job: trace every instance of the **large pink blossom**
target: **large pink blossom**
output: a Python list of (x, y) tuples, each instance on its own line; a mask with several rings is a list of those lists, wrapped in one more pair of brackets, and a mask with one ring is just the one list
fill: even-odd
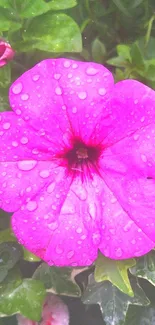
[(58, 296), (54, 295), (48, 294), (46, 298), (45, 302), (43, 306), (42, 315), (42, 319), (39, 323), (28, 319), (21, 315), (17, 315), (18, 325), (64, 325), (68, 325), (69, 323), (69, 312), (67, 306)]
[(125, 80), (114, 85), (112, 75), (104, 66), (89, 62), (80, 62), (64, 59), (50, 59), (41, 62), (25, 73), (12, 84), (10, 91), (10, 102), (13, 112), (1, 112), (0, 134), (1, 138), (0, 153), (0, 200), (2, 209), (14, 213), (12, 219), (12, 228), (20, 243), (40, 257), (50, 265), (66, 266), (89, 265), (95, 260), (99, 249), (104, 255), (114, 259), (123, 259), (145, 254), (154, 247), (155, 237), (155, 92), (146, 86), (135, 80)]

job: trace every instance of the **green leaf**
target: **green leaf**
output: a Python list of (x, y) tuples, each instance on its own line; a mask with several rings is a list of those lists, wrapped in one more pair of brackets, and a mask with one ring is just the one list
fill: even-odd
[(146, 70), (144, 75), (146, 79), (153, 81), (155, 81), (155, 64), (149, 64), (147, 68), (147, 70)]
[(96, 283), (92, 274), (90, 274), (88, 282), (88, 286), (81, 300), (86, 304), (99, 304), (102, 315), (106, 325), (112, 325), (110, 324), (120, 325), (124, 325), (126, 315), (128, 308), (130, 304), (143, 305), (148, 305), (149, 301), (144, 292), (134, 277), (131, 281), (134, 294), (134, 297), (130, 297), (119, 290), (108, 281)]
[(103, 63), (105, 55), (106, 55), (106, 49), (104, 44), (97, 38), (93, 41), (92, 46), (92, 56), (94, 61), (98, 63)]
[(131, 4), (131, 8), (134, 9), (138, 7), (144, 0), (134, 0)]
[(8, 64), (0, 68), (0, 87), (4, 88), (8, 87), (9, 84), (10, 86), (11, 80), (11, 69), (10, 64)]
[(110, 59), (107, 60), (106, 63), (113, 66), (118, 67), (125, 67), (129, 64), (123, 57), (117, 56), (119, 57), (114, 57)]
[(22, 25), (21, 24), (21, 23), (15, 20), (14, 21), (14, 17), (9, 11), (9, 10), (2, 8), (0, 8), (0, 32), (7, 31), (9, 30), (14, 31), (20, 29)]
[(0, 246), (0, 282), (2, 282), (5, 278), (7, 275), (9, 270), (13, 268), (16, 263), (17, 263), (21, 256), (21, 251), (20, 247), (17, 243), (13, 243), (7, 242), (9, 243), (1, 243)]
[(124, 15), (129, 16), (130, 16), (130, 14), (127, 8), (124, 6), (123, 1), (119, 0), (112, 0), (113, 2), (116, 6)]
[(30, 39), (35, 41), (32, 47), (38, 49), (45, 51), (56, 52), (81, 52), (82, 48), (82, 43), (80, 30), (78, 26), (73, 19), (65, 14), (51, 14), (51, 12), (35, 18), (30, 22), (28, 27), (23, 36), (25, 41)]
[(31, 262), (39, 262), (40, 261), (40, 257), (39, 259), (36, 255), (33, 254), (29, 251), (23, 247), (24, 257), (23, 255), (24, 260)]
[(115, 260), (112, 260), (106, 257), (101, 254), (99, 254), (98, 258), (95, 263), (95, 271), (94, 275), (96, 282), (101, 282), (107, 280), (108, 280), (114, 285), (121, 291), (124, 293), (129, 295), (130, 296), (134, 296), (133, 291), (130, 284), (127, 271), (128, 269), (136, 264), (136, 261), (133, 259), (123, 260), (119, 261)]
[(122, 44), (118, 44), (120, 45), (117, 45), (116, 50), (117, 48), (118, 57), (119, 55), (122, 59), (123, 58), (128, 61), (131, 62), (130, 46)]
[(39, 281), (32, 279), (25, 279), (22, 281), (18, 275), (16, 279), (16, 272), (14, 275), (14, 269), (5, 279), (0, 285), (0, 313), (3, 315), (11, 315), (16, 313), (20, 313), (26, 317), (35, 321), (39, 321), (41, 317), (42, 307), (43, 302), (45, 298), (46, 292), (43, 283)]
[(136, 265), (132, 268), (131, 267), (130, 272), (134, 275), (138, 277), (143, 278), (147, 280), (152, 284), (155, 285), (155, 251), (152, 251), (142, 257), (140, 257), (137, 261)]
[(66, 9), (71, 8), (77, 5), (77, 1), (75, 0), (53, 0), (49, 2), (48, 1), (48, 6), (49, 4), (50, 9), (55, 10), (62, 10)]
[(59, 294), (68, 296), (77, 297), (81, 295), (81, 291), (79, 287), (75, 281), (75, 276), (85, 270), (86, 269), (79, 269), (65, 268), (51, 267), (44, 263), (42, 263), (37, 269), (34, 274), (33, 278), (41, 280), (44, 284), (47, 290), (47, 291), (51, 292), (55, 294)]
[(143, 69), (144, 67), (144, 59), (140, 48), (137, 42), (136, 42), (134, 43), (133, 43), (131, 47), (131, 51), (130, 54), (131, 52), (132, 66), (133, 64), (136, 68), (140, 68)]
[(0, 112), (10, 110), (10, 107), (8, 99), (8, 89), (4, 88), (0, 88)]
[(149, 305), (151, 306), (144, 307), (130, 306), (127, 315), (125, 325), (154, 325), (155, 321), (155, 306), (153, 305)]

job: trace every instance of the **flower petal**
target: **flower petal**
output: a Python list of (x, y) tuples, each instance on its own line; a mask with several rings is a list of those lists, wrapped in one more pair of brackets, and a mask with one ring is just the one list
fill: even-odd
[(106, 147), (115, 143), (126, 137), (145, 126), (155, 121), (155, 91), (141, 83), (135, 80), (125, 80), (117, 83), (114, 87), (111, 93), (111, 97), (109, 101), (106, 106), (106, 108), (101, 116), (100, 124), (98, 126), (94, 131), (94, 137), (96, 133), (97, 140), (100, 140), (99, 136), (102, 132), (104, 135), (104, 139), (103, 143)]
[(106, 105), (109, 93), (113, 85), (113, 78), (111, 73), (101, 65), (94, 63), (89, 63), (63, 59), (49, 59), (43, 61), (25, 73), (12, 84), (10, 91), (10, 102), (12, 107), (16, 112), (20, 110), (21, 112), (21, 116), (26, 119), (30, 118), (29, 123), (39, 130), (40, 127), (44, 129), (47, 135), (51, 134), (53, 138), (53, 141), (56, 141), (58, 136), (58, 131), (61, 135), (63, 144), (63, 135), (66, 142), (68, 138), (68, 134), (74, 133), (75, 136), (81, 136), (83, 140), (89, 139), (93, 131), (95, 123), (96, 125), (100, 119), (100, 113)]
[(59, 179), (55, 185), (51, 184), (46, 191), (40, 194), (44, 198), (40, 202), (40, 196), (36, 196), (35, 199), (37, 206), (36, 211), (27, 211), (27, 207), (25, 206), (19, 211), (14, 214), (12, 220), (12, 227), (19, 241), (31, 251), (51, 265), (64, 266), (70, 265), (75, 266), (80, 265), (80, 266), (92, 264), (97, 256), (98, 246), (101, 241), (99, 228), (100, 218), (100, 201), (94, 201), (95, 198), (98, 192), (98, 176), (93, 184), (83, 184), (79, 178), (72, 182), (72, 178), (66, 177), (62, 170), (59, 175)]

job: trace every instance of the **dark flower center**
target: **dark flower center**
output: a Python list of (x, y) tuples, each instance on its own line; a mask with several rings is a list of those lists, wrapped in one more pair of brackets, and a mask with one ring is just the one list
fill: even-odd
[(87, 145), (82, 141), (78, 139), (74, 139), (73, 141), (72, 148), (68, 150), (65, 151), (62, 158), (64, 158), (68, 168), (69, 173), (71, 173), (75, 176), (80, 174), (82, 178), (82, 179), (88, 176), (92, 178), (93, 178), (93, 173), (99, 173), (98, 160), (100, 156), (102, 149), (100, 146)]

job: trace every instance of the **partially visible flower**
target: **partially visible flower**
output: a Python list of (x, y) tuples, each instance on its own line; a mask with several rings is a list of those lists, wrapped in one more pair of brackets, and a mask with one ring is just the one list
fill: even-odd
[(46, 299), (43, 307), (42, 314), (42, 319), (39, 323), (28, 319), (24, 317), (21, 315), (17, 315), (18, 325), (64, 325), (68, 325), (69, 323), (69, 313), (67, 305), (58, 297), (54, 295), (49, 294)]
[(2, 67), (7, 64), (7, 62), (13, 58), (15, 53), (10, 44), (3, 40), (0, 40), (0, 67)]

